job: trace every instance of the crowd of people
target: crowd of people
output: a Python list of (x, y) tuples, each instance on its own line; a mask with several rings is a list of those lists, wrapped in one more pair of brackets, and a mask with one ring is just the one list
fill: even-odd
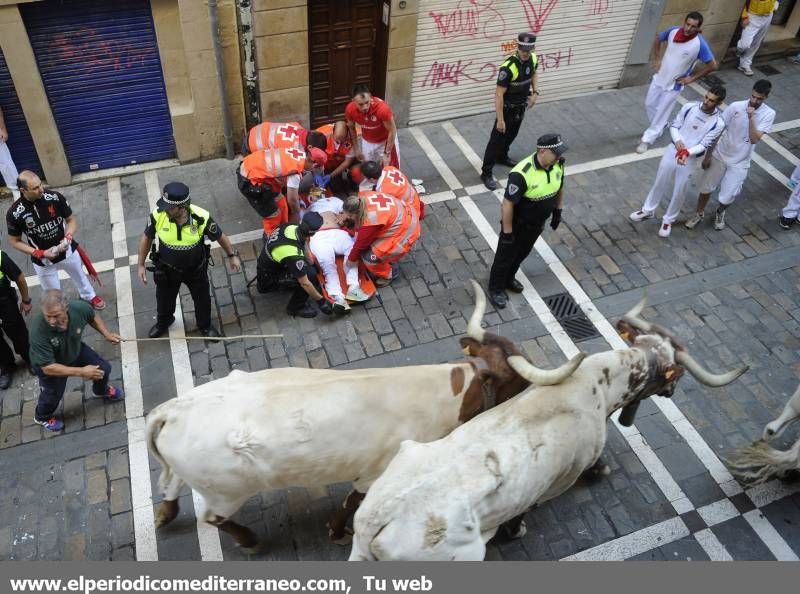
[[(263, 293), (286, 287), (292, 291), (285, 310), (290, 316), (346, 315), (354, 303), (364, 302), (398, 275), (397, 262), (407, 255), (421, 235), (425, 206), (414, 183), (401, 169), (397, 129), (391, 107), (361, 83), (355, 87), (343, 119), (307, 131), (299, 122), (262, 122), (245, 133), (235, 174), (239, 190), (261, 219), (264, 244), (257, 262), (256, 288)], [(34, 309), (24, 275), (8, 254), (0, 251), (0, 316), (3, 331), (24, 363), (38, 376), (41, 388), (34, 421), (49, 430), (60, 431), (64, 423), (55, 414), (70, 375), (93, 381), (93, 393), (113, 401), (124, 397), (123, 389), (109, 385), (110, 365), (82, 341), (82, 329), (89, 324), (107, 340), (116, 344), (122, 339), (108, 330), (98, 313), (106, 304), (91, 285), (92, 264), (75, 238), (78, 223), (65, 196), (45, 187), (34, 171), (17, 172), (5, 143), (9, 137), (0, 112), (0, 174), (18, 195), (6, 213), (9, 245), (29, 257), (43, 290), (42, 303), (28, 330), (23, 317)], [(652, 218), (671, 184), (673, 193), (657, 234), (668, 238), (682, 208), (690, 180), (700, 188), (695, 212), (683, 224), (690, 231), (701, 224), (712, 192), (719, 190), (713, 228), (725, 229), (725, 214), (743, 188), (755, 146), (771, 129), (776, 113), (766, 102), (773, 85), (766, 79), (756, 81), (749, 96), (724, 107), (726, 88), (713, 83), (701, 101), (686, 102), (671, 122), (670, 117), (684, 87), (718, 67), (701, 31), (703, 15), (691, 11), (681, 25), (658, 33), (652, 48), (653, 77), (644, 103), (649, 122), (635, 151), (644, 154), (668, 127), (671, 140), (660, 162), (652, 188), (631, 220), (637, 222)], [(495, 95), (495, 120), (484, 155), (480, 178), (490, 191), (498, 187), (492, 172), (497, 163), (510, 168), (500, 212), (499, 240), (489, 279), (489, 300), (498, 308), (507, 307), (508, 291), (523, 292), (524, 286), (515, 276), (548, 221), (555, 231), (562, 220), (566, 144), (558, 133), (539, 136), (535, 152), (516, 163), (508, 155), (527, 110), (535, 105), (539, 92), (535, 33), (519, 34), (517, 50), (500, 64)], [(150, 269), (156, 289), (157, 317), (148, 337), (162, 337), (173, 322), (180, 285), (186, 285), (193, 299), (198, 332), (212, 340), (220, 335), (210, 319), (209, 242), (218, 241), (234, 273), (242, 270), (239, 255), (210, 212), (192, 203), (189, 187), (180, 181), (166, 184), (141, 236), (138, 252), (138, 277), (146, 285)], [(767, 0), (751, 0), (743, 16), (744, 32), (738, 46), (739, 68), (746, 76), (774, 9)], [(793, 193), (777, 221), (788, 230), (800, 216), (800, 170), (797, 166), (789, 183)], [(0, 390), (9, 388), (15, 368), (14, 353), (0, 337)], [(59, 289), (62, 270), (77, 285), (80, 299), (69, 301)]]

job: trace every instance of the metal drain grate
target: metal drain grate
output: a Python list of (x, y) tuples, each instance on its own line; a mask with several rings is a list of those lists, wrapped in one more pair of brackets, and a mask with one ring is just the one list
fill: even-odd
[(780, 70), (770, 65), (760, 65), (755, 68), (760, 71), (766, 75), (771, 76), (781, 74)]
[(543, 298), (545, 303), (573, 341), (577, 342), (594, 338), (600, 337), (600, 334), (573, 299), (568, 293), (562, 293)]

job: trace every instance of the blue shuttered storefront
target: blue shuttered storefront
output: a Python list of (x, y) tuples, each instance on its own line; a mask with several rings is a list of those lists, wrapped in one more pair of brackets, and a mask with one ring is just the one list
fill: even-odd
[(45, 88), (65, 150), (71, 171), (77, 173), (175, 157), (175, 145), (149, 0), (47, 0), (43, 2), (25, 3), (20, 6)]
[[(7, 144), (15, 164), (19, 171), (27, 169), (35, 171), (38, 175), (43, 175), (35, 148), (10, 75), (2, 51), (0, 51), (0, 104), (9, 136)], [(17, 180), (5, 180), (7, 184), (15, 184)]]

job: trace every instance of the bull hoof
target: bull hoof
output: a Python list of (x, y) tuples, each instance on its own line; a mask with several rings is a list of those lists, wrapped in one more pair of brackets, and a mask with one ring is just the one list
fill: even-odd
[(240, 546), (241, 552), (248, 555), (255, 555), (264, 552), (266, 548), (264, 543), (261, 541), (257, 541), (254, 545), (248, 546)]
[(520, 522), (520, 523), (516, 530), (513, 531), (506, 526), (505, 531), (507, 538), (513, 540), (521, 538), (527, 534), (527, 528), (524, 520)]
[(329, 532), (329, 537), (332, 542), (338, 545), (346, 546), (352, 543), (352, 539), (353, 533), (352, 529), (345, 527), (341, 530), (337, 530), (331, 529), (328, 524)]
[(155, 520), (155, 527), (160, 528), (174, 520), (177, 516), (179, 512), (179, 509), (177, 500), (163, 500), (158, 510)]

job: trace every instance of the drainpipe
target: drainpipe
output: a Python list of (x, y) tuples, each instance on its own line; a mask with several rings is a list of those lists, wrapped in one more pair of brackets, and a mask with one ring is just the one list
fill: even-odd
[(246, 126), (248, 129), (261, 122), (260, 105), (256, 67), (254, 39), (252, 23), (251, 0), (236, 0), (237, 7), (239, 39), (244, 85), (243, 89), (244, 93)]
[(226, 148), (226, 157), (231, 160), (234, 156), (232, 133), (232, 128), (228, 108), (228, 99), (225, 84), (225, 74), (220, 37), (217, 4), (217, 0), (207, 0), (209, 17), (211, 29), (217, 75), (218, 88), (221, 104), (221, 111), (223, 123), (223, 130)]

